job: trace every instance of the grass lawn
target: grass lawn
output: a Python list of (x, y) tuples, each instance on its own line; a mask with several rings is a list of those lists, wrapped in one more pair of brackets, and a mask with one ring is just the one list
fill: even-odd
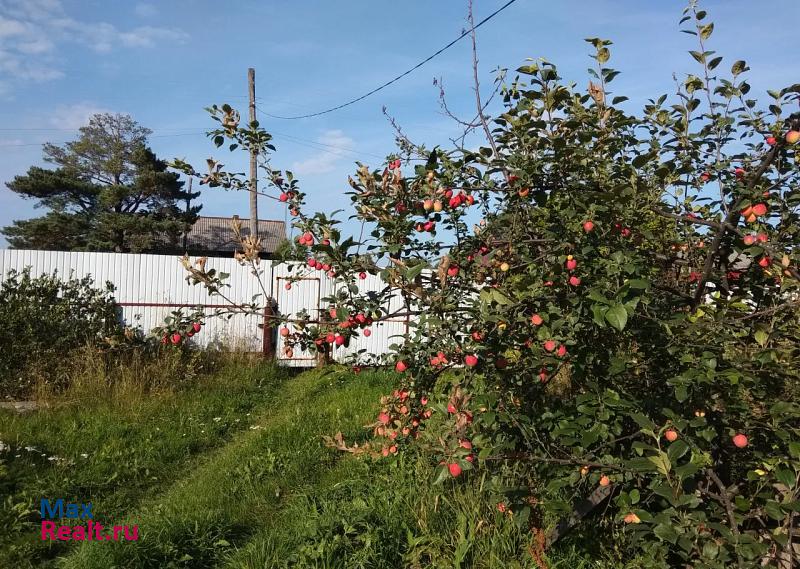
[[(487, 501), (478, 476), (433, 488), (430, 464), (411, 455), (381, 462), (355, 457), (324, 447), (321, 436), (342, 430), (348, 443), (368, 438), (364, 425), (374, 420), (380, 395), (391, 389), (393, 375), (381, 372), (364, 372), (357, 376), (334, 368), (289, 377), (287, 371), (269, 366), (233, 363), (179, 391), (132, 399), (121, 405), (117, 399), (78, 401), (25, 415), (0, 414), (0, 439), (13, 449), (4, 453), (0, 483), (4, 502), (0, 522), (0, 567), (136, 568), (397, 567), (536, 567), (526, 551), (530, 538)], [(138, 541), (104, 542), (43, 542), (40, 537), (39, 499), (62, 497), (70, 501), (92, 502), (96, 522), (139, 526)], [(550, 559), (550, 567), (591, 567), (573, 555)]]

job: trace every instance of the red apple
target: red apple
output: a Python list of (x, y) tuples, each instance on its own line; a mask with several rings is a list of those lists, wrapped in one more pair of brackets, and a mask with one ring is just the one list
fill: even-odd
[(182, 337), (180, 333), (175, 333), (171, 336), (171, 340), (173, 344), (177, 344), (181, 342)]
[(732, 439), (733, 444), (738, 448), (745, 448), (748, 444), (748, 440), (747, 436), (741, 433), (737, 433)]
[(745, 170), (741, 167), (737, 167), (734, 171), (736, 177), (741, 179), (742, 178), (743, 178), (745, 174)]
[(383, 412), (379, 414), (378, 419), (382, 424), (387, 425), (388, 425), (390, 421), (390, 417), (387, 413)]
[(800, 141), (800, 131), (794, 130), (789, 130), (785, 136), (786, 143), (793, 145)]
[(743, 242), (746, 246), (750, 246), (754, 244), (756, 241), (756, 237), (752, 235), (745, 235), (743, 238)]
[(561, 344), (558, 348), (557, 353), (558, 357), (563, 357), (567, 354), (567, 349), (565, 345)]
[(771, 259), (770, 258), (765, 256), (761, 258), (758, 262), (759, 266), (763, 268), (767, 268), (769, 267), (771, 263)]
[(202, 324), (198, 322), (196, 322), (192, 324), (193, 331), (196, 333), (200, 331), (202, 327)]
[(458, 274), (459, 270), (458, 266), (454, 265), (453, 265), (448, 268), (447, 273), (449, 277), (456, 277)]
[(555, 351), (556, 347), (556, 342), (553, 340), (548, 340), (544, 342), (544, 349), (549, 352)]
[(765, 143), (773, 147), (777, 142), (774, 136), (768, 136), (765, 141), (767, 142)]
[(571, 271), (575, 269), (577, 266), (577, 261), (571, 256), (570, 255), (567, 259), (566, 264), (566, 268)]
[(506, 368), (508, 364), (508, 360), (506, 358), (502, 357), (498, 357), (495, 362), (495, 366), (499, 369), (504, 369)]
[(340, 346), (344, 344), (346, 340), (346, 338), (344, 336), (340, 335), (336, 335), (335, 338), (335, 342), (337, 346)]
[(454, 414), (458, 411), (453, 403), (448, 403), (447, 409), (448, 413), (453, 414)]
[(478, 357), (472, 354), (465, 356), (465, 364), (470, 367), (475, 367), (478, 363)]
[(583, 229), (586, 233), (592, 232), (594, 228), (594, 224), (592, 221), (588, 220), (582, 223), (584, 224), (582, 225)]
[(757, 216), (762, 216), (766, 214), (767, 212), (767, 207), (764, 203), (759, 203), (754, 205), (751, 212)]
[(599, 485), (604, 487), (609, 485), (610, 484), (610, 480), (606, 475), (602, 475), (599, 481)]
[(287, 290), (291, 290), (292, 288), (292, 284), (290, 283), (286, 283), (284, 287), (286, 291)]
[(666, 431), (664, 435), (667, 441), (672, 442), (673, 442), (678, 439), (678, 433), (674, 429), (670, 429)]
[(471, 441), (464, 439), (466, 440), (461, 440), (459, 444), (461, 448), (467, 449), (470, 450), (472, 449), (472, 445)]
[(367, 328), (363, 330), (363, 335), (366, 337), (370, 337), (371, 335), (371, 330), (368, 328)]
[(571, 276), (569, 279), (569, 284), (573, 286), (578, 286), (581, 284), (581, 280), (579, 277), (575, 276)]
[(289, 336), (290, 332), (290, 330), (286, 327), (282, 327), (280, 330), (280, 334), (282, 337), (286, 337)]
[(326, 335), (326, 342), (330, 344), (334, 343), (335, 339), (335, 334), (331, 332)]
[(449, 463), (448, 468), (450, 473), (453, 477), (457, 477), (462, 473), (462, 469), (460, 465), (456, 463)]
[(395, 367), (396, 371), (401, 373), (406, 371), (407, 367), (408, 367), (406, 363), (402, 360), (397, 362)]
[(287, 194), (284, 192), (282, 192), (279, 197), (279, 201), (283, 202), (287, 202), (289, 198), (288, 194)]
[(538, 314), (535, 314), (531, 316), (530, 320), (533, 325), (537, 326), (542, 325), (543, 321), (542, 317)]
[(367, 273), (365, 272), (360, 272), (359, 275), (359, 279), (364, 280), (367, 278)]

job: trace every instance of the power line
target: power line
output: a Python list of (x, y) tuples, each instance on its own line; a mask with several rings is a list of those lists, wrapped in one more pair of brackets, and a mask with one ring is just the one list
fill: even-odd
[[(464, 30), (461, 35), (449, 43), (408, 70), (374, 89), (358, 97), (339, 105), (317, 112), (294, 116), (283, 116), (271, 114), (261, 111), (265, 115), (274, 119), (287, 120), (291, 120), (314, 117), (330, 113), (341, 109), (356, 103), (380, 91), (401, 79), (433, 59), (451, 47), (459, 41), (471, 33), (471, 30)], [(472, 29), (476, 29), (493, 18), (517, 0), (510, 0), (497, 10), (476, 24)]]

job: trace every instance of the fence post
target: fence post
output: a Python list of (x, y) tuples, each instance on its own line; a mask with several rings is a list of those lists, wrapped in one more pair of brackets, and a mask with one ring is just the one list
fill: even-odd
[(268, 301), (264, 309), (263, 330), (262, 354), (265, 359), (272, 360), (275, 356), (275, 347), (273, 343), (273, 335), (274, 331), (273, 324), (273, 319), (271, 318), (274, 314), (273, 307), (271, 302)]

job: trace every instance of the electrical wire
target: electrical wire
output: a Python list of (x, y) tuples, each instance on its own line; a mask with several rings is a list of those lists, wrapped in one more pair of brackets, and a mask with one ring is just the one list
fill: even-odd
[(317, 112), (293, 116), (280, 116), (260, 111), (265, 115), (273, 119), (288, 120), (292, 120), (315, 117), (336, 111), (354, 104), (382, 90), (403, 78), (433, 59), (454, 45), (459, 41), (471, 33), (473, 29), (476, 29), (489, 21), (516, 1), (517, 0), (510, 0), (494, 12), (479, 22), (471, 29), (463, 31), (461, 35), (449, 43), (408, 70), (374, 89), (358, 97), (336, 106), (323, 110)]

